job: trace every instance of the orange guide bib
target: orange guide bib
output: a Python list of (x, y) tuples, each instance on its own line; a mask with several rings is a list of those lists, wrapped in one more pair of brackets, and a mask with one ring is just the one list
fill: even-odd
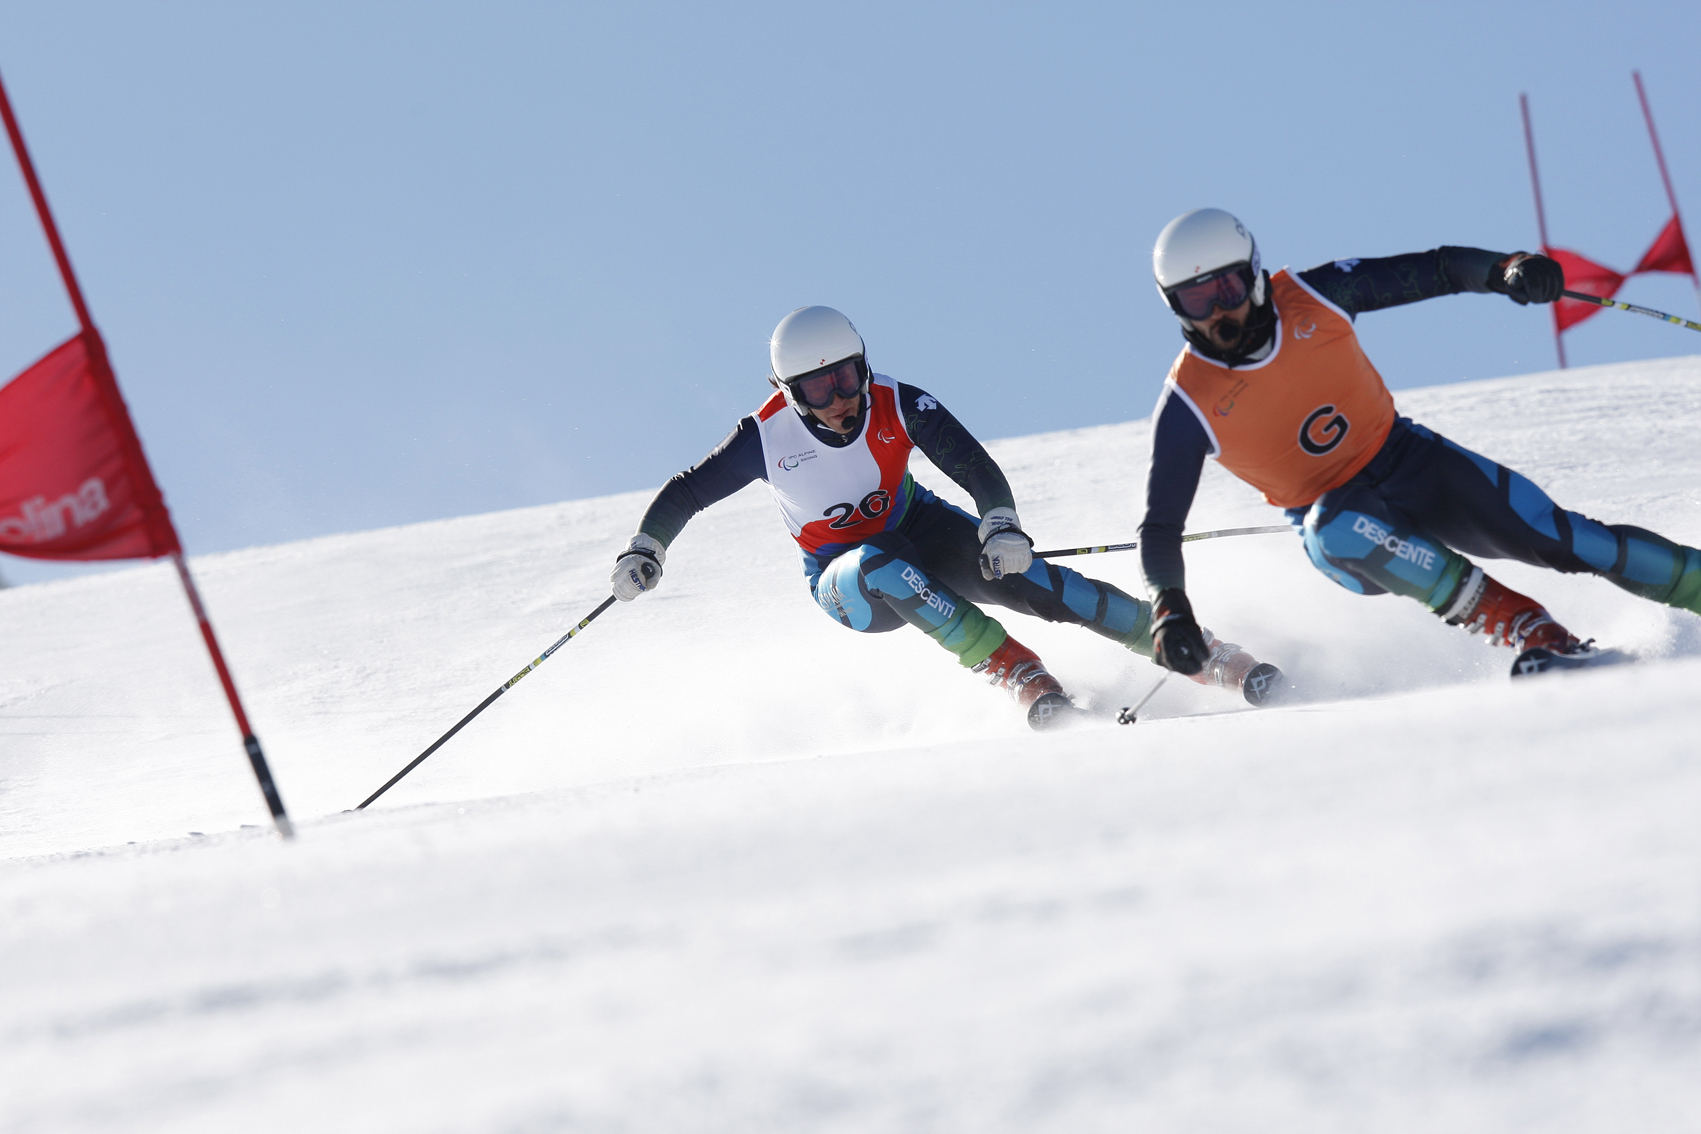
[(1325, 492), (1346, 482), (1371, 460), (1387, 437), (1396, 416), (1393, 400), (1381, 377), (1360, 348), (1350, 318), (1284, 269), (1270, 279), (1277, 320), (1273, 350), (1263, 361), (1231, 368), (1196, 353), (1190, 344), (1177, 359), (1166, 381), (1165, 396), (1179, 396), (1201, 421), (1219, 464), (1263, 492), (1268, 503), (1285, 508), (1307, 506)]

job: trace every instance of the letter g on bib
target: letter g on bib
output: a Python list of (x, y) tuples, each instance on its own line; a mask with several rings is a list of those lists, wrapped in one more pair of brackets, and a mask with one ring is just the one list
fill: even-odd
[(1350, 424), (1345, 416), (1339, 413), (1335, 405), (1331, 403), (1319, 407), (1305, 418), (1299, 431), (1298, 440), (1302, 450), (1313, 456), (1324, 456), (1338, 447), (1348, 434)]

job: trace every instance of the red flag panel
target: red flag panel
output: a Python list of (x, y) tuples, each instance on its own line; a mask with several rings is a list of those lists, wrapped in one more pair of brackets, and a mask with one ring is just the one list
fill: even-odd
[[(1625, 276), (1569, 250), (1556, 248), (1545, 248), (1544, 253), (1559, 262), (1565, 273), (1565, 288), (1602, 298), (1612, 298), (1623, 283)], [(1562, 299), (1555, 304), (1555, 317), (1558, 330), (1563, 331), (1589, 318), (1603, 309), (1598, 306), (1574, 300)]]
[(99, 560), (164, 556), (180, 549), (178, 539), (121, 397), (96, 332), (78, 333), (0, 389), (0, 551), (26, 557), (67, 560)]
[(1637, 265), (1632, 274), (1647, 272), (1670, 272), (1694, 276), (1693, 262), (1683, 232), (1679, 216), (1675, 213)]

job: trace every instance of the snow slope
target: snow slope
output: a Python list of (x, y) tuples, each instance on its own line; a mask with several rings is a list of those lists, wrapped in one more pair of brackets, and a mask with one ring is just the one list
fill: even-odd
[[(158, 565), (0, 593), (0, 1131), (288, 1129), (494, 1131), (1676, 1130), (1701, 1128), (1701, 757), (1695, 750), (1701, 623), (1588, 580), (1498, 565), (1577, 631), (1636, 650), (1651, 664), (1511, 687), (1498, 654), (1400, 600), (1355, 598), (1324, 580), (1288, 535), (1189, 545), (1190, 590), (1206, 624), (1288, 669), (1316, 699), (1263, 713), (1179, 681), (1166, 684), (1136, 726), (1035, 737), (1014, 711), (917, 634), (850, 635), (815, 610), (760, 486), (701, 516), (676, 546), (657, 594), (612, 609), (365, 814), (343, 814), (597, 603), (648, 492), (203, 557), (194, 566), (302, 838), (284, 846), (259, 827), (265, 816), (175, 581)], [(1402, 411), (1530, 475), (1571, 508), (1701, 541), (1701, 357), (1401, 392)], [(1131, 538), (1138, 517), (1145, 421), (997, 443), (1031, 533), (1050, 546)], [(1087, 633), (1009, 619), (1073, 691), (1105, 705), (1132, 702), (1158, 671)], [(1193, 528), (1276, 522), (1279, 515), (1212, 466), (1193, 515)], [(1138, 569), (1126, 554), (1074, 564), (1134, 590)]]

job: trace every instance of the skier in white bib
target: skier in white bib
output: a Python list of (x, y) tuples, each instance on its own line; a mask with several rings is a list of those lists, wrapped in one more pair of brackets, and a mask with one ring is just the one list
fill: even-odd
[[(811, 305), (782, 319), (770, 342), (773, 394), (698, 465), (669, 479), (649, 507), (611, 575), (615, 596), (628, 602), (658, 585), (668, 547), (693, 515), (758, 479), (765, 480), (800, 551), (811, 593), (823, 611), (857, 632), (885, 632), (909, 622), (956, 656), (961, 664), (1010, 692), (1036, 729), (1066, 718), (1073, 704), (1039, 658), (975, 604), (990, 603), (1052, 621), (1082, 625), (1145, 656), (1152, 656), (1151, 605), (1115, 587), (1031, 556), (1032, 541), (1021, 530), (1009, 484), (984, 447), (929, 393), (869, 371), (863, 340), (847, 318), (832, 308)], [(1211, 639), (1208, 662), (1192, 680), (1230, 689), (1257, 706), (1281, 685), (1280, 672), (1235, 645)], [(916, 447), (973, 497), (980, 518), (939, 499), (908, 475), (909, 455)]]

